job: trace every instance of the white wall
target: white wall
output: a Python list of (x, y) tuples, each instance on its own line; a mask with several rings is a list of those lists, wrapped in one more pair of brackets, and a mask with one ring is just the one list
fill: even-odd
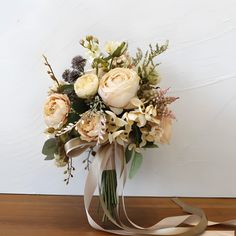
[(51, 82), (46, 73), (40, 56), (45, 52), (53, 66), (56, 73), (59, 77), (64, 69), (69, 66), (71, 58), (78, 54), (84, 53), (78, 42), (85, 34), (95, 34), (101, 41), (112, 40), (128, 40), (132, 50), (139, 46), (145, 49), (149, 43), (170, 39), (170, 50), (159, 58), (162, 64), (159, 68), (163, 78), (162, 87), (172, 86), (172, 94), (182, 97), (173, 107), (178, 119), (174, 126), (174, 133), (171, 146), (162, 146), (159, 150), (146, 151), (144, 163), (136, 178), (128, 183), (126, 193), (130, 195), (169, 195), (192, 196), (221, 196), (236, 197), (236, 189), (235, 185), (236, 173), (236, 74), (236, 1), (232, 0), (180, 0), (176, 1), (170, 0), (122, 0), (118, 1), (110, 0), (93, 1), (89, 0), (23, 0), (19, 1), (9, 0), (0, 0), (0, 79), (1, 83), (0, 102), (1, 113), (0, 120), (0, 162), (0, 192), (7, 193), (82, 194), (86, 173), (83, 169), (81, 156), (75, 160), (76, 174), (70, 185), (65, 187), (63, 180), (63, 169), (55, 167), (53, 161), (44, 161), (40, 150), (45, 138), (43, 134), (44, 126), (41, 112), (47, 89)]

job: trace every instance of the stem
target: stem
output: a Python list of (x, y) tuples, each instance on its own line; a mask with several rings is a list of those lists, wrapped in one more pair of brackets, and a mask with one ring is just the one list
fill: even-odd
[[(117, 185), (116, 170), (114, 169), (112, 170), (104, 170), (102, 174), (101, 193), (105, 204), (107, 209), (111, 215), (111, 216), (115, 217), (115, 209), (117, 205), (117, 195), (116, 191)], [(108, 217), (104, 214), (102, 219), (103, 223), (104, 221), (108, 221)]]
[(48, 61), (47, 57), (44, 55), (43, 56), (43, 57), (45, 61), (45, 63), (44, 63), (48, 68), (48, 70), (49, 68), (48, 73), (52, 79), (52, 80), (56, 81), (57, 85), (59, 86), (60, 85), (55, 75), (51, 66)]

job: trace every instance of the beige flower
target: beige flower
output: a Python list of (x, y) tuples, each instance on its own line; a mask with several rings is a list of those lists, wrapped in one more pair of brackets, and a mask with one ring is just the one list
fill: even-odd
[(143, 103), (140, 99), (136, 98), (132, 98), (130, 104), (133, 105), (135, 108), (136, 106), (136, 109), (128, 112), (126, 112), (124, 119), (126, 119), (128, 123), (131, 123), (136, 122), (138, 127), (144, 127), (148, 121), (153, 123), (158, 124), (160, 123), (160, 119), (157, 116), (157, 112), (156, 108), (152, 105), (148, 105), (146, 108)]
[(79, 134), (81, 139), (90, 142), (95, 141), (99, 141), (99, 139), (103, 140), (103, 136), (105, 133), (105, 122), (106, 122), (104, 117), (102, 114), (89, 111), (88, 111), (84, 113), (81, 118), (77, 123), (75, 127)]
[(93, 96), (97, 93), (99, 81), (97, 75), (95, 74), (90, 73), (88, 74), (83, 75), (77, 79), (74, 85), (74, 90), (78, 97), (85, 99), (89, 98)]
[(44, 106), (44, 119), (47, 126), (52, 128), (57, 129), (61, 127), (62, 125), (66, 123), (68, 114), (70, 110), (70, 101), (67, 95), (55, 93), (48, 96), (48, 97)]
[(105, 133), (106, 140), (107, 140), (111, 143), (115, 141), (119, 144), (123, 146), (128, 142), (129, 134), (131, 131), (131, 126), (122, 118), (117, 117), (114, 113), (110, 111), (106, 111), (107, 116), (106, 117), (107, 124), (106, 135)]
[(134, 70), (126, 68), (116, 68), (111, 70), (103, 76), (101, 80), (100, 80), (98, 92), (101, 97), (106, 104), (113, 107), (120, 108), (124, 108), (129, 102), (132, 98), (136, 96), (139, 86), (139, 82), (140, 78)]
[(155, 144), (167, 144), (170, 142), (172, 125), (172, 119), (168, 117), (165, 117), (161, 119), (160, 124), (152, 123), (153, 122), (148, 122), (146, 126), (141, 128), (140, 128), (142, 135), (142, 141), (140, 145), (141, 147), (145, 146), (147, 142), (152, 142)]

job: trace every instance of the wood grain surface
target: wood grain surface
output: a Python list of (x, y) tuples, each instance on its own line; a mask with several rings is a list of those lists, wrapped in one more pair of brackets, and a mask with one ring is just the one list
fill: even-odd
[[(87, 236), (110, 235), (105, 233), (95, 231), (88, 225), (83, 205), (83, 196), (56, 196), (34, 195), (10, 195), (4, 194), (0, 196), (0, 235), (3, 236), (55, 236), (78, 236), (82, 235)], [(144, 226), (150, 225), (165, 217), (176, 215), (183, 214), (180, 208), (172, 202), (170, 198), (154, 198), (148, 197), (144, 198), (138, 197), (129, 197), (126, 201), (128, 208), (128, 212), (131, 218)], [(204, 209), (209, 219), (209, 220), (222, 221), (232, 219), (236, 219), (236, 199), (180, 198), (185, 202)], [(97, 199), (95, 198), (91, 208), (91, 214), (97, 215)], [(233, 230), (233, 227), (220, 227), (208, 228), (211, 230), (217, 229), (228, 230)]]

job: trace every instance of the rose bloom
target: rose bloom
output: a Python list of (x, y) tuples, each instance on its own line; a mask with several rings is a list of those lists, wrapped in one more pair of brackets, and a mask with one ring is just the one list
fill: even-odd
[(88, 141), (86, 142), (98, 141), (100, 135), (101, 127), (101, 116), (100, 114), (89, 111), (85, 112), (77, 123), (75, 127), (75, 128), (80, 135), (80, 138), (83, 140)]
[(104, 75), (100, 81), (98, 92), (101, 97), (106, 104), (113, 107), (120, 108), (124, 108), (130, 101), (133, 97), (135, 97), (139, 88), (139, 81), (140, 79), (138, 75), (134, 70), (126, 68), (116, 68), (109, 71), (109, 72)]
[(78, 97), (85, 99), (89, 98), (93, 96), (97, 93), (99, 81), (97, 75), (90, 73), (88, 74), (82, 75), (82, 76), (78, 78), (74, 84), (74, 88), (75, 92), (76, 93)]
[(66, 123), (68, 114), (70, 110), (70, 101), (67, 95), (55, 93), (53, 94), (52, 94), (48, 97), (44, 106), (44, 119), (47, 126), (55, 129), (59, 128), (64, 124)]

